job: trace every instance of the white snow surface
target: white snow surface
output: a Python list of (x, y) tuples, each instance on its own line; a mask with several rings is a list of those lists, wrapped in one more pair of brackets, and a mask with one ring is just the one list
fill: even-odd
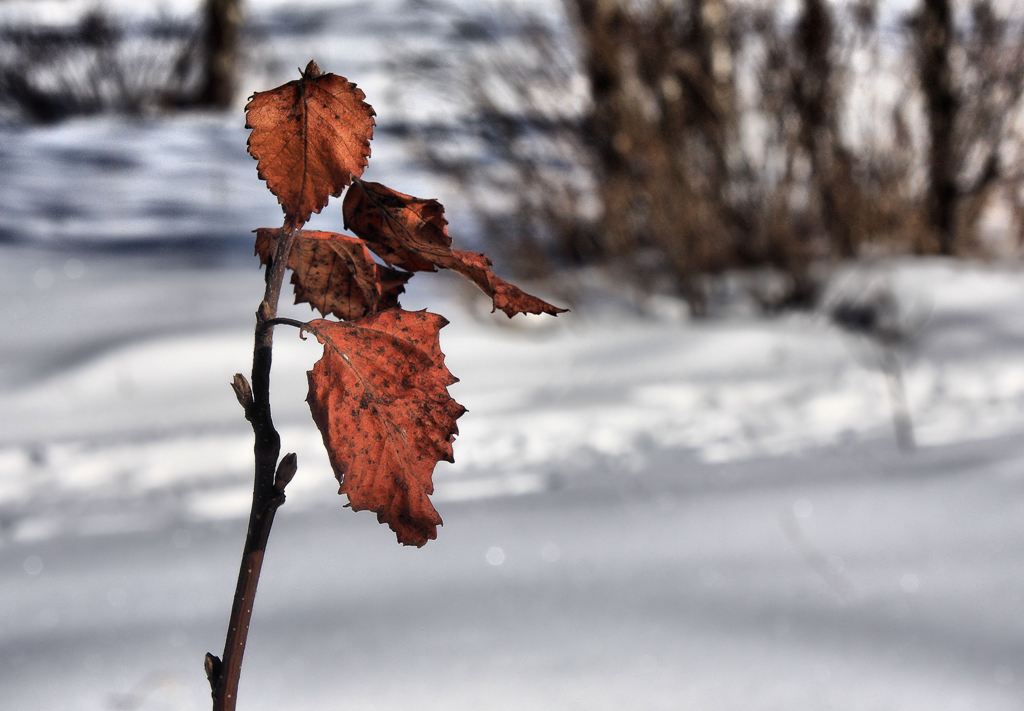
[[(835, 278), (835, 294), (854, 294), (887, 284), (921, 327), (901, 358), (918, 448), (900, 452), (893, 438), (890, 396), (872, 344), (838, 330), (820, 313), (766, 319), (739, 310), (716, 320), (692, 323), (674, 300), (636, 301), (587, 276), (570, 313), (556, 319), (492, 316), (482, 298), (442, 275), (417, 275), (403, 304), (448, 316), (441, 343), (458, 383), (451, 393), (470, 410), (461, 420), (455, 463), (437, 466), (435, 501), (445, 521), (437, 539), (420, 550), (401, 548), (371, 514), (346, 510), (304, 401), (306, 373), (320, 349), (288, 328), (278, 329), (273, 381), (274, 419), (300, 466), (272, 535), (245, 662), (240, 707), (249, 711), (424, 709), (710, 711), (1021, 711), (1024, 697), (1024, 277), (1020, 267), (919, 260), (854, 266)], [(239, 114), (121, 120), (106, 116), (42, 128), (0, 127), (0, 302), (6, 305), (0, 356), (0, 708), (35, 711), (170, 710), (205, 708), (209, 702), (202, 655), (221, 652), (251, 489), (252, 435), (227, 384), (251, 362), (253, 312), (264, 289), (247, 231), (281, 219), (246, 153)], [(428, 22), (431, 3), (351, 3), (251, 1), (258, 23), (285, 27), (266, 38), (276, 69), (254, 69), (247, 86), (272, 87), (312, 56), (364, 86), (385, 127), (395, 98), (387, 57), (401, 43), (445, 44), (444, 32)], [(384, 132), (376, 138), (369, 177), (449, 204), (455, 238), (462, 241), (457, 194), (404, 162), (402, 142)], [(73, 22), (92, 2), (8, 0), (0, 4), (0, 21), (25, 13), (51, 23)], [(150, 5), (117, 0), (117, 12), (190, 12), (186, 0)], [(444, 108), (435, 99), (405, 96), (422, 117)], [(334, 202), (312, 226), (336, 228), (340, 212)], [(523, 285), (560, 302), (558, 284)], [(286, 314), (308, 319), (307, 307), (287, 307)]]
[[(245, 709), (621, 709), (1019, 710), (1024, 656), (1024, 439), (1024, 280), (1019, 269), (933, 261), (851, 269), (837, 280), (840, 292), (882, 280), (927, 317), (903, 364), (920, 447), (903, 453), (894, 444), (887, 391), (870, 345), (838, 331), (822, 316), (796, 315), (767, 320), (742, 315), (691, 323), (668, 308), (639, 308), (616, 296), (582, 298), (564, 317), (510, 322), (438, 275), (417, 275), (406, 307), (430, 306), (453, 321), (441, 334), (448, 365), (462, 380), (452, 392), (466, 406), (454, 464), (437, 466), (435, 499), (446, 524), (423, 550), (402, 549), (371, 514), (345, 511), (305, 402), (305, 374), (320, 348), (281, 327), (274, 354), (274, 408), (287, 450), (296, 451), (301, 465), (275, 529), (259, 595), (241, 693)], [(251, 437), (227, 383), (251, 358), (251, 312), (263, 286), (258, 268), (237, 263), (198, 265), (172, 256), (87, 254), (7, 246), (2, 298), (12, 308), (2, 344), (0, 463), (0, 680), (6, 709), (201, 709), (208, 699), (201, 655), (221, 646), (251, 483)]]

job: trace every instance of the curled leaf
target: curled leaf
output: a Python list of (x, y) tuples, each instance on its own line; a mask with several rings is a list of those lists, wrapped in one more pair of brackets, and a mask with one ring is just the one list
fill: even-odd
[(471, 280), (485, 293), (492, 297), (493, 310), (497, 309), (502, 311), (510, 318), (519, 313), (542, 314), (556, 315), (567, 311), (567, 309), (556, 307), (537, 297), (523, 291), (513, 284), (498, 277), (491, 268), (492, 263), (488, 257), (481, 253), (458, 250), (453, 250), (450, 258), (446, 258), (441, 265), (458, 272)]
[(389, 263), (410, 271), (435, 271), (438, 261), (451, 255), (451, 243), (443, 207), (437, 200), (417, 198), (391, 189), (379, 183), (359, 181), (348, 192), (343, 203), (343, 215), (346, 226), (373, 244), (374, 251)]
[[(376, 263), (363, 241), (358, 238), (331, 232), (300, 230), (296, 235), (288, 260), (288, 267), (291, 271), (296, 303), (307, 303), (324, 315), (332, 315), (349, 320), (398, 305), (398, 299), (411, 275)], [(255, 252), (263, 264), (268, 264), (273, 258), (280, 229), (260, 228), (256, 231)]]
[(472, 280), (481, 290), (492, 298), (493, 308), (503, 310), (510, 318), (517, 313), (527, 313), (556, 315), (565, 311), (523, 291), (494, 274), (490, 261), (484, 254), (452, 249), (443, 207), (437, 200), (417, 198), (394, 190), (382, 184), (358, 180), (346, 194), (343, 205), (344, 222), (347, 227), (372, 245), (372, 249), (387, 263), (411, 271), (433, 271), (438, 268), (453, 270)]
[(308, 374), (310, 411), (320, 431), (342, 493), (347, 495), (352, 509), (376, 511), (379, 522), (388, 524), (402, 544), (419, 546), (436, 537), (436, 527), (443, 522), (428, 497), (433, 493), (432, 472), (438, 460), (453, 461), (452, 443), (458, 430), (456, 421), (466, 410), (448, 395), (448, 386), (458, 381), (446, 368), (439, 342), (439, 330), (448, 322), (437, 314), (390, 309), (354, 322), (312, 321), (307, 327), (324, 346), (324, 354)]
[(345, 78), (331, 73), (323, 74), (312, 60), (300, 78), (268, 91), (255, 93), (246, 106), (246, 127), (252, 129), (248, 144), (249, 153), (258, 161), (257, 172), (280, 203), (288, 220), (297, 226), (307, 221), (312, 213), (321, 211), (331, 195), (336, 196), (366, 169), (374, 125), (374, 110), (363, 101), (365, 94)]

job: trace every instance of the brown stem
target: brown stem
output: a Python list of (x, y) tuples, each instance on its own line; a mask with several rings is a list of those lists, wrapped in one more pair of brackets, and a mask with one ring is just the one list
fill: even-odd
[(284, 487), (294, 472), (295, 455), (287, 455), (278, 466), (280, 451), (280, 437), (272, 420), (270, 402), (270, 379), (273, 339), (273, 320), (276, 316), (285, 269), (294, 239), (301, 225), (289, 222), (282, 231), (274, 258), (267, 268), (265, 294), (257, 312), (251, 390), (243, 377), (237, 374), (233, 386), (253, 428), (255, 464), (253, 497), (245, 543), (222, 658), (207, 654), (206, 669), (211, 685), (214, 711), (235, 711), (242, 663), (255, 597), (267, 543), (277, 509), (285, 501)]
[(294, 327), (302, 331), (312, 330), (307, 322), (304, 322), (294, 319), (282, 317), (273, 318), (269, 323), (271, 325), (285, 325)]

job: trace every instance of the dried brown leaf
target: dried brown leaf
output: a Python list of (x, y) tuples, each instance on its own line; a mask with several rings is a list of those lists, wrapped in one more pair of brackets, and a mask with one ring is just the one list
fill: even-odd
[(513, 284), (498, 277), (491, 268), (492, 264), (489, 258), (482, 253), (459, 250), (453, 250), (451, 256), (439, 265), (456, 271), (473, 281), (485, 293), (492, 297), (493, 310), (501, 310), (510, 318), (519, 313), (556, 315), (567, 311), (567, 309), (556, 307), (537, 297), (523, 291)]
[(348, 192), (343, 203), (343, 215), (346, 226), (374, 245), (373, 249), (388, 263), (410, 271), (436, 271), (437, 261), (451, 255), (451, 243), (443, 207), (437, 200), (417, 198), (394, 190), (376, 182), (358, 181)]
[(433, 493), (432, 473), (438, 460), (453, 461), (452, 443), (458, 431), (456, 421), (466, 410), (448, 395), (448, 386), (458, 381), (446, 368), (437, 335), (447, 321), (441, 316), (424, 311), (411, 312), (393, 308), (354, 322), (312, 321), (307, 327), (324, 346), (323, 356), (309, 372), (308, 404), (321, 434), (342, 493), (347, 495), (352, 509), (376, 511), (379, 522), (388, 524), (402, 544), (419, 546), (436, 537), (436, 527), (443, 522), (428, 497)]
[(478, 287), (492, 298), (493, 308), (503, 310), (510, 318), (517, 313), (527, 313), (556, 315), (565, 311), (523, 291), (494, 274), (490, 261), (484, 254), (452, 249), (443, 207), (437, 200), (417, 198), (394, 190), (382, 184), (358, 180), (348, 191), (343, 202), (343, 214), (346, 227), (370, 243), (373, 250), (387, 263), (411, 271), (434, 271), (437, 267), (453, 270), (472, 280)]
[[(362, 239), (332, 232), (302, 230), (297, 232), (288, 261), (295, 292), (295, 303), (308, 303), (323, 315), (333, 315), (348, 321), (398, 305), (398, 298), (412, 274), (377, 264)], [(283, 231), (276, 228), (259, 228), (256, 232), (255, 252), (263, 264), (268, 264), (274, 256), (278, 235)]]
[(363, 101), (365, 94), (345, 78), (331, 73), (323, 74), (312, 60), (300, 78), (268, 91), (254, 93), (246, 107), (247, 127), (252, 129), (248, 144), (249, 153), (258, 161), (257, 172), (281, 204), (287, 218), (294, 225), (300, 225), (325, 206), (330, 196), (336, 196), (366, 169), (374, 125), (374, 110)]

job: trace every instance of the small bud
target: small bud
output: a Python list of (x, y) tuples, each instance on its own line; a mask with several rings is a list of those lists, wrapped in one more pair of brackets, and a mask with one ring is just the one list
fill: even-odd
[(288, 453), (281, 459), (276, 472), (274, 482), (274, 488), (279, 492), (284, 492), (286, 487), (294, 477), (297, 470), (297, 457), (295, 453)]
[(310, 60), (302, 74), (304, 79), (314, 79), (322, 75), (322, 71), (314, 60)]
[(207, 677), (211, 687), (215, 687), (218, 682), (222, 665), (221, 660), (215, 655), (211, 653), (207, 653), (205, 659), (204, 665)]
[(273, 318), (272, 310), (269, 304), (265, 301), (262, 301), (256, 314), (258, 323), (263, 323)]
[(251, 386), (246, 378), (239, 373), (234, 375), (231, 385), (238, 401), (247, 413), (253, 405), (254, 400)]

